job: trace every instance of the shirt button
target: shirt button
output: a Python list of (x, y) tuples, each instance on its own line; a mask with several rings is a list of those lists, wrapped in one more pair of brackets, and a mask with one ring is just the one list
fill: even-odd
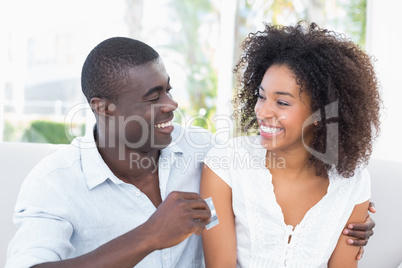
[(141, 194), (138, 190), (135, 194), (138, 198)]
[(163, 259), (166, 261), (168, 259), (168, 255), (163, 255)]

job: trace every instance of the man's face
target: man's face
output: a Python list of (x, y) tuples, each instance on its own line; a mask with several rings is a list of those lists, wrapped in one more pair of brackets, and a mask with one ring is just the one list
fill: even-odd
[(171, 135), (173, 128), (172, 122), (173, 118), (173, 112), (177, 107), (177, 102), (174, 101), (170, 93), (171, 88), (170, 79), (166, 71), (162, 59), (157, 60), (129, 69), (128, 76), (125, 87), (121, 90), (114, 108), (113, 117), (115, 121), (116, 129), (119, 133), (119, 144), (124, 143), (125, 147), (138, 150), (142, 152), (146, 152), (167, 147), (172, 140)]

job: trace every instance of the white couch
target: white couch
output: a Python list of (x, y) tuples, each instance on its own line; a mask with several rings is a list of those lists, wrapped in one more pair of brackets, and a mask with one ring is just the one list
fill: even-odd
[[(370, 240), (368, 245), (365, 249), (365, 253), (362, 261), (360, 262), (359, 267), (368, 268), (396, 268), (402, 261), (402, 217), (401, 209), (402, 207), (402, 163), (378, 160), (372, 160), (369, 166), (370, 173), (372, 178), (372, 201), (375, 202), (378, 212), (372, 216), (376, 223), (375, 234)], [(30, 170), (45, 156), (63, 147), (63, 145), (37, 144), (29, 143), (10, 143), (4, 142), (0, 144), (0, 168), (2, 179), (2, 185), (0, 189), (0, 213), (2, 218), (0, 228), (0, 266), (4, 265), (6, 256), (7, 246), (16, 229), (12, 222), (13, 209), (19, 190), (21, 183)]]
[(377, 212), (372, 216), (376, 223), (374, 230), (374, 236), (370, 239), (365, 251), (363, 258), (359, 263), (359, 267), (368, 268), (395, 268), (402, 264), (402, 173), (402, 163), (398, 162), (379, 160), (372, 160), (368, 167), (371, 177), (372, 196), (371, 199), (376, 205)]
[(65, 146), (63, 145), (59, 145), (32, 143), (0, 142), (0, 172), (1, 176), (0, 199), (0, 213), (1, 217), (0, 228), (0, 267), (4, 267), (8, 243), (15, 233), (16, 229), (12, 221), (14, 207), (19, 191), (22, 182), (31, 169), (45, 156)]

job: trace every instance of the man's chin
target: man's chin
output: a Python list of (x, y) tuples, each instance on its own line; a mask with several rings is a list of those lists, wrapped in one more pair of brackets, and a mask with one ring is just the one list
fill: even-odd
[(155, 150), (160, 150), (165, 148), (169, 146), (172, 141), (172, 136), (170, 135), (165, 135), (165, 137), (161, 138), (160, 137), (153, 139), (147, 141), (143, 143), (137, 142), (133, 142), (131, 143), (127, 141), (126, 140), (123, 146), (129, 150), (143, 151), (143, 152)]
[(172, 141), (172, 138), (170, 134), (169, 137), (167, 137), (163, 139), (158, 139), (151, 143), (151, 148), (161, 150), (159, 149), (163, 149), (169, 146)]

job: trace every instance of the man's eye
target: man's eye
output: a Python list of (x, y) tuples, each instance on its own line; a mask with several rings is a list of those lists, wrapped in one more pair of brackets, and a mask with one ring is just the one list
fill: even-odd
[(152, 96), (149, 100), (150, 101), (155, 101), (159, 100), (159, 95), (154, 95), (156, 96)]

